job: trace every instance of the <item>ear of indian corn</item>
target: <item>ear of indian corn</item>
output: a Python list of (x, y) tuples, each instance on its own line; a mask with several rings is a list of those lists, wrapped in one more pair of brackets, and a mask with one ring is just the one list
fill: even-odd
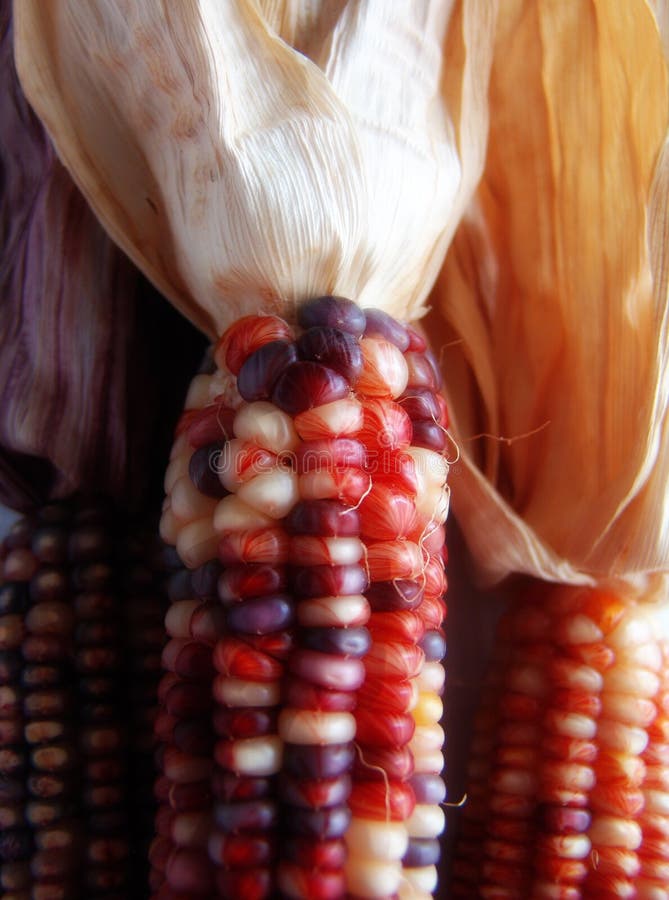
[(569, 900), (610, 897), (664, 900), (668, 897), (667, 864), (669, 860), (669, 786), (666, 777), (668, 739), (666, 689), (669, 659), (655, 604), (645, 603), (623, 591), (542, 586), (534, 588), (504, 616), (471, 750), (470, 779), (454, 870), (453, 896), (473, 898), (563, 898)]
[[(189, 896), (318, 898), (359, 897), (431, 897), (435, 887), (444, 794), (441, 718), (444, 594), (443, 523), (447, 513), (446, 409), (437, 393), (441, 380), (421, 335), (377, 310), (364, 311), (345, 298), (319, 297), (298, 307), (296, 327), (275, 316), (249, 316), (228, 329), (215, 347), (216, 372), (198, 376), (192, 383), (168, 468), (161, 531), (192, 572), (178, 576), (187, 587), (170, 608), (158, 734), (164, 741), (158, 837), (152, 852), (155, 897), (186, 891)], [(192, 839), (175, 833), (177, 767), (169, 764), (176, 752), (178, 712), (170, 698), (197, 683), (197, 719), (212, 744), (179, 751), (183, 783), (202, 783), (201, 828)], [(176, 666), (187, 646), (210, 662), (196, 674)], [(199, 596), (193, 585), (207, 582), (207, 593)], [(207, 618), (207, 628), (196, 626), (197, 617)]]
[(2, 547), (0, 598), (0, 777), (1, 790), (0, 885), (3, 897), (51, 898), (143, 897), (147, 878), (145, 861), (152, 807), (150, 787), (154, 741), (153, 723), (164, 610), (160, 585), (151, 570), (152, 540), (138, 533), (132, 538), (130, 526), (103, 501), (76, 500), (49, 504), (13, 526)]

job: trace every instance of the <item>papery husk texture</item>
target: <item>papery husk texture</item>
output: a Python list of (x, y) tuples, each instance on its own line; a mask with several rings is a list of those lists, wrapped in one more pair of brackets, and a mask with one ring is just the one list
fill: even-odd
[(439, 338), (461, 457), (451, 480), (454, 508), (484, 578), (493, 582), (514, 571), (571, 582), (622, 578), (639, 581), (651, 573), (669, 571), (667, 318), (669, 154), (666, 141), (669, 103), (662, 35), (651, 7), (643, 2), (527, 2), (512, 0), (501, 5), (491, 79), (489, 148), (482, 184), (456, 235), (434, 293), (429, 327)]
[(116, 0), (23, 0), (17, 4), (17, 62), (24, 89), (52, 137), (60, 155), (108, 232), (169, 299), (211, 338), (241, 315), (268, 310), (291, 316), (291, 306), (310, 295), (340, 293), (409, 320), (420, 315), (462, 211), (473, 192), (482, 168), (487, 130), (487, 89), (496, 4), (485, 0), (322, 2), (227, 0), (133, 3)]

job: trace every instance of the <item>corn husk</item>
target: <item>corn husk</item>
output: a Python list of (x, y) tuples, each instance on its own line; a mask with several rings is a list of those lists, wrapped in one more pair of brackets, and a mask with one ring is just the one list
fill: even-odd
[(489, 0), (301, 2), (193, 0), (135, 3), (106, 0), (23, 0), (15, 5), (17, 62), (23, 87), (54, 141), (60, 155), (107, 231), (170, 300), (209, 336), (215, 336), (240, 315), (261, 310), (290, 314), (291, 305), (310, 295), (336, 292), (404, 318), (419, 317), (453, 232), (482, 170), (487, 127), (487, 88), (495, 7)]
[(439, 334), (461, 458), (452, 478), (454, 508), (484, 577), (493, 582), (518, 571), (548, 579), (574, 582), (619, 578), (638, 580), (651, 573), (669, 571), (669, 456), (667, 308), (669, 215), (667, 205), (669, 178), (666, 4), (601, 0), (595, 3), (514, 1), (501, 4), (491, 81), (489, 150), (481, 186), (455, 238), (433, 298), (432, 334)]
[(170, 310), (104, 232), (58, 158), (40, 122), (31, 111), (18, 84), (13, 59), (10, 3), (0, 2), (0, 133), (0, 166), (3, 184), (0, 204), (0, 502), (21, 510), (79, 490), (122, 497), (126, 506), (141, 505), (160, 488), (171, 428), (188, 375), (201, 351), (202, 341)]

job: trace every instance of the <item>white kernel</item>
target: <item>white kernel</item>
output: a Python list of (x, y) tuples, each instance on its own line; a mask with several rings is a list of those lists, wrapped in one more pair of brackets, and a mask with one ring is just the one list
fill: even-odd
[(568, 644), (579, 644), (600, 642), (604, 636), (602, 632), (590, 618), (582, 614), (574, 614), (563, 619), (559, 627), (559, 632), (560, 638)]
[(420, 690), (430, 690), (440, 694), (443, 690), (445, 682), (445, 668), (439, 661), (431, 661), (424, 664), (417, 678), (417, 682), (419, 686)]
[(242, 739), (234, 741), (230, 749), (231, 755), (230, 767), (236, 774), (252, 777), (262, 777), (275, 774), (281, 770), (283, 743), (277, 735), (264, 735), (264, 736)]
[(645, 809), (648, 813), (653, 814), (661, 815), (669, 817), (669, 792), (652, 789), (644, 789), (645, 805)]
[(618, 847), (630, 850), (635, 850), (639, 848), (642, 838), (642, 832), (638, 823), (632, 820), (611, 816), (595, 816), (589, 830), (588, 835), (594, 847), (598, 845), (609, 847)]
[(364, 423), (363, 405), (356, 399), (352, 397), (338, 400), (308, 410), (297, 415), (294, 420), (294, 426), (297, 432), (303, 440), (327, 439), (358, 434)]
[(178, 601), (171, 604), (165, 616), (165, 629), (171, 637), (181, 637), (186, 638), (191, 636), (190, 625), (192, 615), (201, 602), (199, 598)]
[(170, 500), (173, 514), (182, 522), (189, 522), (207, 517), (211, 517), (216, 506), (216, 500), (203, 494), (198, 491), (188, 475), (186, 474), (176, 480), (172, 488)]
[(631, 666), (616, 665), (606, 672), (604, 679), (606, 690), (622, 692), (641, 697), (652, 698), (657, 694), (660, 688), (660, 682), (657, 674), (647, 669)]
[(296, 612), (299, 624), (305, 627), (340, 627), (364, 625), (369, 619), (371, 612), (368, 600), (362, 595), (345, 595), (343, 596), (330, 596), (301, 601), (297, 606)]
[(344, 868), (348, 891), (358, 897), (371, 898), (385, 897), (394, 895), (398, 890), (402, 874), (401, 862), (384, 862), (353, 855), (349, 855)]
[(411, 683), (416, 689), (416, 696), (415, 701), (411, 706), (413, 718), (418, 725), (425, 725), (440, 722), (443, 715), (443, 702), (439, 696), (434, 691), (418, 691), (414, 678)]
[[(436, 866), (430, 865), (428, 866), (411, 868), (409, 867), (403, 868), (403, 878), (414, 887), (430, 895), (437, 889), (438, 883), (438, 874)], [(400, 897), (404, 896), (400, 892)]]
[(424, 751), (414, 755), (414, 769), (415, 773), (439, 774), (444, 770), (445, 764), (444, 756), (442, 752), (438, 750)]
[(212, 377), (206, 374), (198, 374), (191, 381), (188, 389), (184, 405), (184, 410), (197, 409), (201, 409), (209, 404), (209, 390)]
[(601, 746), (618, 752), (638, 756), (645, 750), (648, 743), (648, 733), (643, 729), (632, 726), (628, 726), (610, 719), (601, 718), (598, 723), (597, 732), (597, 739)]
[(170, 461), (166, 469), (164, 479), (164, 491), (169, 494), (177, 480), (182, 477), (188, 475), (190, 457), (190, 453), (186, 453), (182, 452), (174, 456)]
[(604, 690), (601, 695), (602, 707), (602, 715), (625, 724), (646, 728), (651, 724), (657, 713), (656, 706), (651, 700), (626, 693), (608, 691)]
[(216, 559), (219, 537), (213, 527), (213, 522), (211, 518), (199, 519), (182, 526), (179, 531), (176, 543), (177, 552), (184, 563), (188, 568), (195, 568), (212, 559)]
[(629, 611), (607, 636), (607, 642), (615, 649), (625, 650), (629, 647), (648, 643), (652, 641), (654, 635), (651, 621), (639, 607)]
[(294, 428), (291, 417), (274, 405), (264, 401), (257, 401), (243, 406), (238, 412), (234, 419), (233, 428), (236, 437), (246, 441), (251, 441), (259, 446), (278, 454), (295, 449), (299, 443), (299, 438)]
[(251, 531), (261, 528), (268, 527), (274, 524), (273, 519), (245, 503), (235, 494), (230, 494), (219, 501), (215, 509), (213, 519), (213, 526), (216, 532), (220, 534), (233, 531)]
[(353, 565), (359, 562), (364, 554), (364, 546), (361, 540), (355, 537), (323, 537), (308, 535), (298, 535), (291, 539), (291, 557), (300, 561), (301, 566), (320, 565)]
[(597, 734), (597, 725), (596, 720), (591, 717), (577, 713), (567, 713), (557, 709), (550, 709), (545, 720), (547, 729), (559, 735), (575, 739), (584, 740), (590, 740)]
[(416, 838), (436, 838), (441, 834), (445, 826), (445, 814), (440, 806), (433, 804), (416, 804), (413, 811), (406, 824), (407, 829), (410, 836)]
[(414, 755), (419, 755), (441, 749), (444, 743), (445, 736), (443, 728), (437, 723), (426, 725), (417, 725), (413, 735), (409, 744), (410, 749)]
[(316, 745), (345, 743), (352, 740), (355, 736), (356, 728), (355, 718), (349, 712), (324, 712), (320, 711), (286, 708), (281, 711), (279, 718), (278, 731), (283, 740), (290, 743), (304, 745)]
[(344, 838), (350, 853), (354, 853), (359, 856), (387, 861), (401, 860), (406, 852), (408, 845), (408, 833), (406, 827), (403, 823), (389, 821), (373, 820), (356, 817), (352, 817)]
[(263, 682), (251, 681), (223, 676), (218, 676), (214, 679), (213, 692), (216, 700), (223, 705), (235, 708), (248, 707), (266, 707), (278, 705), (280, 698), (280, 685), (276, 682)]
[(280, 519), (286, 516), (298, 501), (299, 497), (297, 477), (294, 472), (286, 468), (278, 467), (270, 471), (258, 474), (238, 487), (237, 495), (242, 501), (273, 519)]
[(547, 851), (551, 854), (566, 859), (586, 859), (591, 851), (591, 842), (587, 835), (581, 834), (572, 834), (568, 835), (551, 835), (541, 840), (542, 851)]
[(159, 526), (159, 533), (162, 540), (168, 545), (173, 546), (176, 544), (180, 526), (178, 521), (171, 510), (171, 505), (168, 503), (162, 510)]

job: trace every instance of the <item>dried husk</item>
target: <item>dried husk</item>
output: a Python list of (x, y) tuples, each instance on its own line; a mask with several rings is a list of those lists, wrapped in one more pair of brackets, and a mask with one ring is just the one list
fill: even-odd
[(176, 316), (106, 235), (59, 160), (43, 128), (23, 97), (14, 68), (9, 1), (0, 3), (0, 171), (2, 187), (0, 209), (0, 502), (18, 511), (79, 490), (122, 497), (126, 506), (141, 506), (160, 485), (170, 432), (186, 382), (184, 367), (192, 368), (203, 342)]
[(489, 0), (425, 2), (372, 0), (324, 3), (191, 0), (149, 3), (24, 0), (15, 7), (17, 61), (22, 84), (69, 170), (108, 232), (167, 297), (211, 338), (244, 313), (276, 309), (289, 316), (291, 305), (314, 293), (340, 293), (408, 319), (420, 315), (452, 234), (481, 173), (487, 129), (487, 90), (495, 7)]
[(669, 102), (662, 30), (666, 41), (666, 5), (656, 4), (657, 21), (645, 2), (528, 2), (512, 0), (501, 5), (491, 80), (489, 150), (481, 186), (455, 238), (434, 294), (429, 328), (441, 338), (444, 365), (461, 455), (452, 477), (454, 509), (484, 577), (493, 582), (514, 571), (549, 579), (574, 582), (618, 578), (642, 581), (644, 576), (669, 571), (669, 477), (667, 331), (669, 150), (666, 143)]

